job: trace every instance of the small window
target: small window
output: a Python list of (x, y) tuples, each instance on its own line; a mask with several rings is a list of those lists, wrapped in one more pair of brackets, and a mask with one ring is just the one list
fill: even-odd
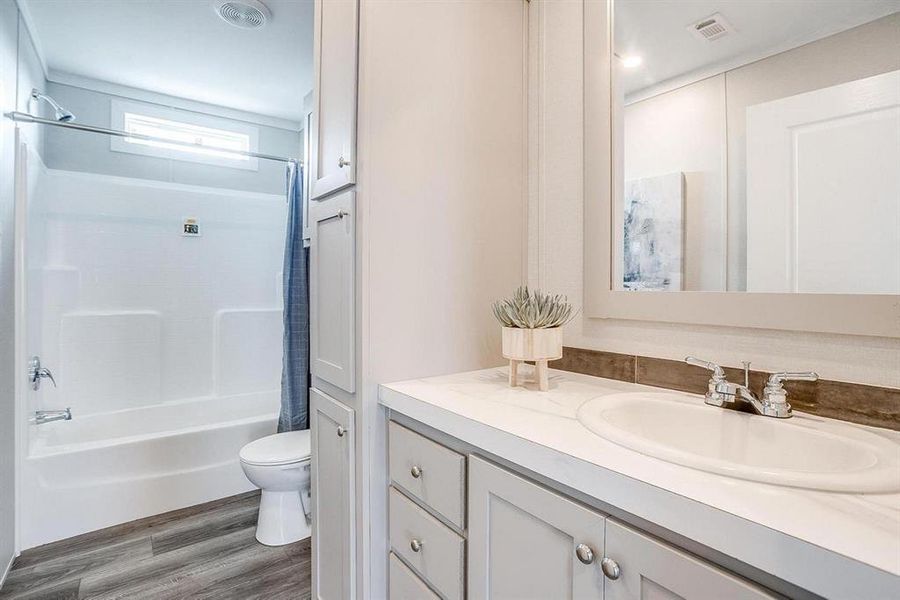
[(137, 138), (111, 138), (111, 150), (116, 151), (244, 169), (258, 170), (257, 159), (234, 153), (256, 151), (257, 129), (244, 124), (213, 117), (156, 106), (117, 100), (113, 100), (112, 111), (112, 127), (131, 133), (184, 143), (199, 144), (203, 147), (192, 147), (164, 141), (144, 140)]

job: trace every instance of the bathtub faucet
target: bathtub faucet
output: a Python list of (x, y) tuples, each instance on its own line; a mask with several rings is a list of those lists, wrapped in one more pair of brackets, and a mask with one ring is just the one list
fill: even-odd
[(71, 408), (67, 408), (63, 410), (39, 410), (35, 411), (33, 420), (34, 424), (39, 425), (55, 421), (64, 420), (71, 420), (72, 418)]

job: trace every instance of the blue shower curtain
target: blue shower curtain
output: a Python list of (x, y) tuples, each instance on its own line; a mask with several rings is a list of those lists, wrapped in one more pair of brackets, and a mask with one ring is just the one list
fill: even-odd
[(278, 432), (309, 429), (309, 303), (308, 252), (302, 242), (303, 222), (302, 197), (303, 181), (302, 168), (296, 163), (290, 162), (287, 171), (287, 187), (288, 215), (283, 270), (283, 291), (284, 299), (283, 322), (283, 357), (281, 391), (281, 408), (278, 425)]

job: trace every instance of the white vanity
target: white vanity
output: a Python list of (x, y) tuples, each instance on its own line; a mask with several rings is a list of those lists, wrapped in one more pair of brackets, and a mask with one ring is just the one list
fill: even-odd
[[(774, 419), (707, 406), (700, 397), (566, 372), (552, 371), (550, 392), (508, 385), (505, 367), (380, 386), (380, 402), (388, 410), (389, 514), (389, 580), (391, 598), (715, 598), (824, 597), (865, 598), (895, 597), (900, 588), (900, 434), (837, 422), (798, 413), (791, 419)], [(651, 408), (664, 411), (673, 431), (669, 452), (687, 437), (706, 441), (694, 444), (697, 453), (722, 451), (699, 468), (682, 465), (662, 459), (652, 448), (628, 443), (628, 436), (640, 438), (640, 428), (620, 418), (631, 411), (621, 399), (630, 399), (638, 416), (653, 402), (672, 403)], [(831, 466), (767, 451), (760, 443), (783, 444), (779, 426), (785, 435), (821, 440), (820, 451), (835, 443), (847, 457)], [(598, 406), (606, 406), (619, 433), (616, 443), (598, 425)], [(881, 491), (866, 495), (847, 493), (845, 471), (855, 471), (860, 486)], [(791, 487), (752, 480), (787, 481), (785, 473), (806, 471)], [(658, 422), (639, 418), (652, 429), (646, 435), (659, 442)], [(824, 490), (830, 481), (844, 481), (844, 493)], [(728, 476), (727, 461), (745, 466)]]

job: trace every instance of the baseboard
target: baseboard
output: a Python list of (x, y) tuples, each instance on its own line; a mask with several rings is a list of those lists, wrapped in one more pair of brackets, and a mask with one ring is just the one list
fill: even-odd
[(11, 569), (16, 557), (15, 552), (10, 558), (8, 563), (3, 570), (2, 574), (0, 574), (0, 590), (2, 590), (3, 585)]

